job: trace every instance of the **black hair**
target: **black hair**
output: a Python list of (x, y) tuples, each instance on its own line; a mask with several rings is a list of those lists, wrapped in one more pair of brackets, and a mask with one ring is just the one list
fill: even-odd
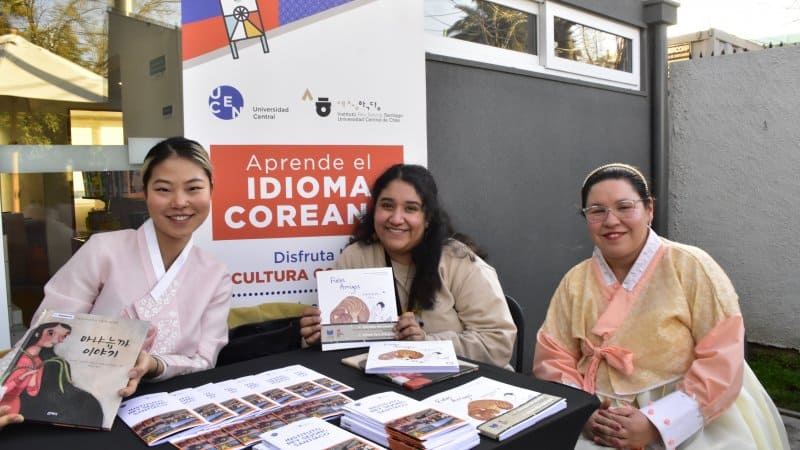
[(427, 225), (421, 241), (411, 252), (412, 261), (415, 267), (415, 272), (409, 291), (408, 310), (423, 309), (432, 309), (436, 293), (443, 285), (438, 270), (443, 248), (454, 240), (460, 241), (471, 250), (462, 254), (474, 260), (475, 255), (485, 257), (485, 253), (466, 235), (455, 232), (447, 214), (439, 203), (437, 186), (431, 173), (423, 165), (397, 164), (390, 167), (377, 178), (371, 190), (372, 202), (366, 214), (362, 218), (349, 242), (367, 245), (379, 242), (375, 232), (375, 224), (374, 219), (376, 204), (381, 193), (393, 180), (400, 180), (412, 185), (422, 201), (422, 207)]
[(152, 174), (153, 169), (163, 161), (173, 156), (176, 156), (190, 160), (199, 165), (204, 171), (208, 177), (210, 183), (213, 187), (213, 173), (208, 153), (198, 142), (182, 137), (171, 137), (160, 142), (153, 146), (148, 152), (144, 160), (141, 170), (143, 184), (146, 190), (148, 182)]
[[(47, 322), (36, 327), (22, 347), (23, 350), (32, 345), (35, 345), (41, 337), (45, 330), (60, 327), (64, 328), (71, 332), (72, 328), (69, 324), (58, 322)], [(41, 348), (39, 354), (40, 358), (44, 360), (49, 358), (55, 356), (54, 348), (50, 347), (51, 348)]]
[(587, 199), (589, 192), (594, 185), (602, 181), (610, 179), (623, 179), (629, 182), (639, 195), (645, 207), (649, 206), (653, 198), (648, 187), (647, 181), (642, 173), (635, 167), (627, 164), (619, 163), (613, 163), (599, 167), (591, 172), (584, 181), (581, 191), (581, 208), (585, 208)]

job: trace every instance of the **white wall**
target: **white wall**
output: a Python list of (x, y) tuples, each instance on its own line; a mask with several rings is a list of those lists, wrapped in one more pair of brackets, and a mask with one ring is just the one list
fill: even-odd
[(678, 62), (671, 65), (669, 87), (672, 126), (670, 157), (670, 205), (669, 234), (671, 239), (699, 246), (709, 252), (728, 273), (739, 295), (749, 341), (800, 349), (800, 166), (800, 45)]

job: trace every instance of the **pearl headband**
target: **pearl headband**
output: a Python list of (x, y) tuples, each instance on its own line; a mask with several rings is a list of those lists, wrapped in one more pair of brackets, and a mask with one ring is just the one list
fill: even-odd
[(635, 176), (639, 178), (645, 186), (645, 190), (649, 196), (650, 191), (646, 179), (640, 171), (636, 168), (634, 166), (622, 163), (611, 163), (599, 167), (595, 169), (587, 175), (582, 184), (582, 188), (586, 188), (585, 187), (588, 181), (592, 176), (601, 171), (605, 169), (612, 168), (618, 168), (631, 173)]

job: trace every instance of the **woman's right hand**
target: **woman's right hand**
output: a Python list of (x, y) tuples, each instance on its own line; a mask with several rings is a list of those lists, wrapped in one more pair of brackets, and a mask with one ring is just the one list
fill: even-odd
[(129, 380), (126, 386), (117, 392), (123, 398), (131, 395), (135, 392), (143, 377), (156, 377), (163, 373), (164, 368), (160, 362), (145, 350), (141, 350), (134, 366), (128, 373)]
[(600, 412), (608, 409), (611, 404), (609, 400), (603, 400), (603, 401), (599, 408), (595, 410), (585, 424), (583, 429), (583, 433), (586, 438), (593, 442), (598, 443), (598, 433), (597, 433), (599, 424), (598, 419), (602, 420)]
[(316, 345), (320, 342), (321, 324), (321, 313), (318, 307), (309, 307), (304, 310), (302, 318), (300, 320), (300, 333), (306, 344), (310, 346)]
[(7, 425), (15, 423), (20, 423), (24, 420), (22, 415), (18, 414), (9, 414), (11, 407), (7, 405), (5, 406), (0, 406), (0, 429), (2, 429)]

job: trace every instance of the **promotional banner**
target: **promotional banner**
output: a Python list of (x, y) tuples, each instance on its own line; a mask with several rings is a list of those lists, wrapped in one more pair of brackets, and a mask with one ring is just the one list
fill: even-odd
[(425, 61), (423, 38), (423, 0), (186, 0), (182, 1), (183, 92), (186, 136), (199, 141), (210, 151), (214, 171), (211, 216), (195, 235), (195, 244), (211, 252), (228, 264), (234, 286), (233, 306), (243, 306), (278, 301), (317, 303), (315, 272), (330, 269), (369, 204), (371, 183), (388, 167), (399, 162), (426, 164)]

